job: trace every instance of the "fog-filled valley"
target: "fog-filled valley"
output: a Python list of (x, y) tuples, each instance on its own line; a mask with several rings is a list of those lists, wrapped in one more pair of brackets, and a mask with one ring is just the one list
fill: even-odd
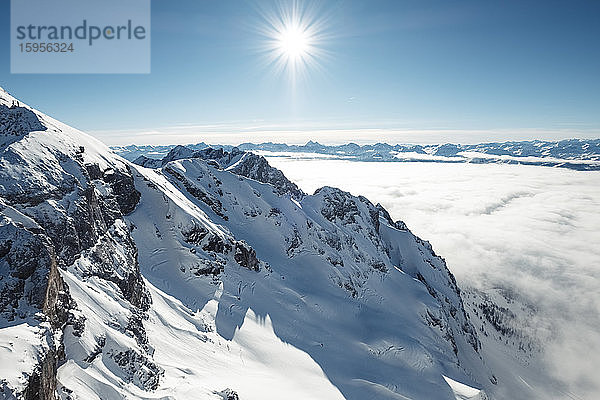
[(541, 361), (549, 374), (566, 383), (574, 398), (595, 398), (600, 392), (596, 369), (600, 362), (600, 250), (600, 173), (530, 166), (418, 163), (359, 162), (302, 158), (274, 156), (270, 154), (267, 159), (309, 194), (323, 185), (335, 185), (354, 194), (361, 194), (387, 208), (394, 219), (402, 219), (416, 234), (429, 240), (437, 253), (443, 256), (462, 287), (474, 287), (486, 292), (509, 291), (511, 297), (531, 307), (531, 313), (521, 321), (527, 324), (524, 328), (539, 341)]

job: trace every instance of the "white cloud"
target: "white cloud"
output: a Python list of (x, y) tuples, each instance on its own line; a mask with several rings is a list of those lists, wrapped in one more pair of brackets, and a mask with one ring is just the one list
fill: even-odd
[(437, 253), (444, 256), (460, 283), (485, 288), (501, 285), (513, 288), (539, 310), (532, 325), (546, 342), (545, 365), (531, 366), (544, 370), (566, 382), (575, 398), (600, 398), (600, 386), (596, 373), (600, 365), (600, 173), (538, 167), (488, 164), (484, 165), (417, 163), (363, 163), (334, 160), (299, 161), (282, 158), (271, 158), (270, 162), (284, 171), (287, 176), (309, 192), (323, 185), (337, 186), (356, 194), (363, 194), (374, 202), (381, 202), (395, 218), (404, 220), (415, 233), (432, 242)]

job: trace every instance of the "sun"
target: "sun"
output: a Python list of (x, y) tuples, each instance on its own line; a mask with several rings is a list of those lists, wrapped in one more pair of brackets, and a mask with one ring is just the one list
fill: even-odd
[(308, 69), (320, 67), (320, 63), (325, 55), (323, 46), (325, 39), (326, 25), (325, 20), (317, 8), (310, 6), (311, 2), (289, 1), (284, 3), (280, 2), (276, 9), (262, 12), (264, 20), (260, 25), (259, 30), (264, 39), (261, 48), (266, 55), (266, 63), (274, 68), (277, 73), (286, 73), (294, 81), (305, 75)]
[(310, 49), (311, 38), (308, 33), (297, 26), (286, 27), (279, 35), (278, 40), (279, 49), (285, 56), (293, 61), (298, 58), (306, 57)]

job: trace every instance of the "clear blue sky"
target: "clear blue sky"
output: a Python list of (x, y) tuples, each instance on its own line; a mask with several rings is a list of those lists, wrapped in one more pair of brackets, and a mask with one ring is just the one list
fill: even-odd
[[(265, 41), (257, 32), (263, 22), (258, 8), (276, 10), (275, 2), (222, 0), (153, 0), (152, 5), (152, 73), (148, 75), (11, 75), (9, 55), (9, 1), (0, 2), (0, 85), (24, 101), (61, 120), (95, 134), (109, 143), (201, 141), (203, 131), (237, 131), (241, 141), (268, 138), (254, 133), (262, 129), (314, 131), (310, 138), (327, 142), (330, 137), (320, 131), (345, 129), (343, 141), (353, 140), (353, 130), (361, 131), (363, 142), (372, 128), (379, 140), (387, 130), (446, 130), (457, 133), (456, 141), (461, 141), (460, 131), (481, 132), (481, 139), (496, 140), (495, 131), (527, 132), (545, 139), (562, 136), (599, 137), (600, 128), (600, 1), (542, 1), (472, 1), (330, 0), (321, 2), (320, 13), (328, 17), (325, 27), (328, 38), (319, 45), (329, 54), (320, 61), (320, 68), (309, 68), (294, 90), (288, 76), (275, 74), (272, 68), (265, 68), (265, 57), (255, 50)], [(169, 129), (190, 124), (184, 141)], [(280, 137), (281, 141), (297, 141), (293, 135)], [(155, 135), (139, 134), (154, 129)]]

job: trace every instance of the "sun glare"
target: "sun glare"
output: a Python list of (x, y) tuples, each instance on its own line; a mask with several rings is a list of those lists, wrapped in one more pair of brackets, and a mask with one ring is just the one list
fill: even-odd
[(264, 22), (259, 29), (266, 39), (262, 47), (267, 56), (267, 64), (275, 68), (277, 73), (286, 72), (293, 81), (305, 74), (307, 69), (317, 67), (324, 56), (324, 52), (322, 46), (324, 38), (324, 19), (315, 7), (310, 7), (308, 2), (293, 1), (293, 2), (280, 3), (277, 9), (263, 13)]
[(287, 27), (281, 34), (278, 40), (280, 49), (288, 58), (296, 59), (294, 58), (305, 56), (309, 49), (310, 39), (307, 32), (301, 30), (300, 28), (292, 26), (293, 27)]

